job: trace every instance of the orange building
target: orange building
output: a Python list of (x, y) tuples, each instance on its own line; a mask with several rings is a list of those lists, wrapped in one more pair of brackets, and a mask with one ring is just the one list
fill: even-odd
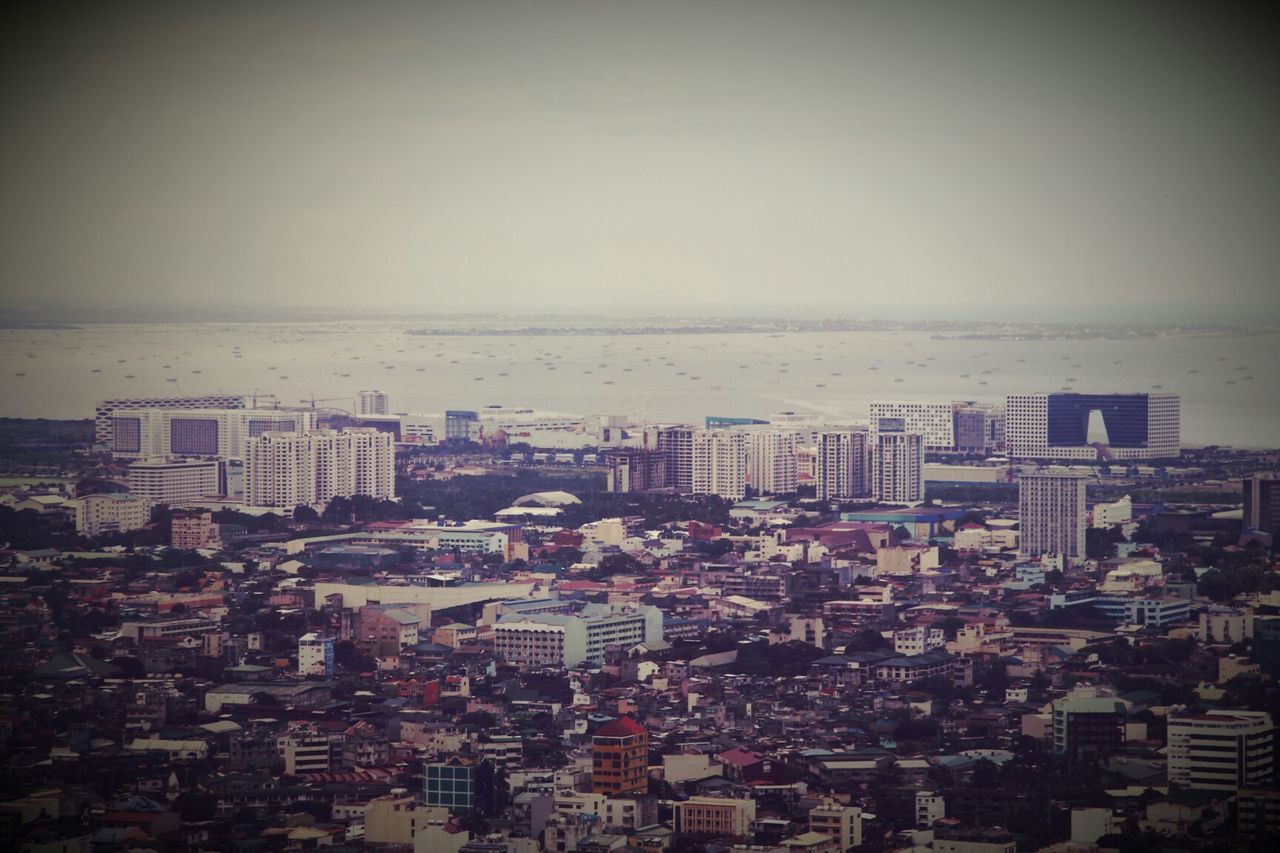
[(602, 725), (593, 736), (592, 789), (594, 793), (614, 796), (631, 793), (646, 793), (648, 789), (647, 773), (648, 759), (648, 736), (646, 728), (630, 717), (622, 717)]

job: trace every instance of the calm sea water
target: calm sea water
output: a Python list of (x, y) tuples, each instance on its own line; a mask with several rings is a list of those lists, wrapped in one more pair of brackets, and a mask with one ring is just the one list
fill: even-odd
[(131, 325), (101, 324), (66, 330), (8, 330), (0, 343), (0, 414), (13, 417), (91, 418), (96, 400), (113, 396), (216, 392), (275, 395), (283, 405), (306, 401), (349, 408), (358, 389), (387, 391), (394, 411), (434, 412), (499, 403), (586, 414), (624, 414), (643, 419), (700, 421), (705, 415), (764, 416), (781, 410), (807, 410), (862, 420), (875, 399), (961, 399), (999, 402), (1006, 393), (1057, 391), (1104, 392), (1162, 390), (1182, 395), (1183, 443), (1280, 448), (1280, 338), (1218, 336), (1079, 341), (934, 339), (924, 332), (882, 332), (757, 334), (421, 336), (406, 334), (423, 323), (361, 322), (344, 323)]

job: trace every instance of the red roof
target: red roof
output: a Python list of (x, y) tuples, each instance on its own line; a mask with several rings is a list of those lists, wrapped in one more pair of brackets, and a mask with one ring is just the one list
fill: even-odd
[(606, 723), (596, 730), (595, 736), (608, 737), (623, 737), (647, 734), (647, 729), (632, 718), (624, 716)]

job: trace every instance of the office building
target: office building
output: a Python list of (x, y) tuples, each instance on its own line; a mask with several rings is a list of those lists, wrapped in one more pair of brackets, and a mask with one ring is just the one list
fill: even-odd
[(1086, 474), (1069, 471), (1048, 471), (1024, 474), (1019, 477), (1019, 554), (1025, 557), (1034, 557), (1046, 554), (1061, 555), (1068, 559), (1079, 559), (1085, 557), (1087, 508), (1086, 503)]
[(641, 643), (660, 641), (663, 637), (663, 613), (657, 607), (647, 606), (589, 604), (576, 615), (552, 614), (509, 614), (501, 616), (494, 626), (495, 652), (509, 662), (526, 667), (573, 667), (583, 662), (602, 665), (606, 647), (612, 645), (627, 650)]
[(1054, 701), (1052, 714), (1053, 724), (1053, 753), (1073, 759), (1080, 759), (1086, 756), (1106, 756), (1122, 751), (1125, 740), (1125, 709), (1123, 703), (1115, 699), (1087, 697), (1066, 697)]
[(143, 527), (150, 522), (152, 507), (151, 502), (145, 498), (126, 493), (104, 493), (89, 495), (67, 502), (68, 506), (74, 509), (76, 532), (88, 536), (130, 531)]
[(678, 833), (727, 837), (746, 837), (756, 817), (756, 801), (752, 799), (735, 799), (726, 797), (694, 796), (684, 801), (677, 801), (672, 804), (674, 828)]
[(667, 465), (666, 476), (666, 485), (682, 495), (693, 492), (693, 437), (699, 430), (690, 426), (670, 426), (661, 428), (657, 431), (657, 449), (666, 454)]
[(1214, 710), (1206, 713), (1170, 717), (1167, 730), (1168, 779), (1172, 785), (1200, 790), (1233, 792), (1240, 788), (1264, 785), (1274, 781), (1275, 730), (1270, 715), (1263, 711)]
[(466, 441), (481, 443), (503, 436), (508, 443), (526, 442), (537, 446), (539, 434), (554, 433), (586, 433), (588, 420), (582, 415), (540, 411), (529, 407), (509, 406), (494, 404), (475, 410), (448, 410), (445, 414), (445, 436), (447, 440)]
[(390, 434), (371, 429), (314, 430), (305, 434), (266, 433), (249, 440), (245, 461), (245, 501), (249, 506), (291, 509), (297, 506), (324, 506), (335, 497), (362, 495), (385, 500), (393, 498), (395, 494), (393, 438)]
[(306, 633), (298, 639), (298, 673), (304, 676), (311, 675), (328, 677), (334, 674), (334, 639), (323, 637), (315, 633)]
[(361, 416), (370, 415), (386, 415), (390, 413), (387, 393), (376, 390), (360, 390), (357, 396), (356, 414)]
[(746, 434), (737, 430), (701, 430), (693, 432), (692, 441), (692, 479), (690, 491), (695, 494), (713, 494), (727, 499), (738, 500), (744, 497), (746, 484)]
[(139, 409), (114, 413), (111, 418), (111, 437), (107, 447), (115, 456), (136, 459), (187, 457), (228, 460), (243, 458), (248, 440), (267, 432), (300, 433), (314, 428), (316, 415), (313, 411), (270, 409)]
[(1280, 533), (1280, 479), (1256, 476), (1243, 480), (1243, 525), (1245, 530), (1255, 530), (1272, 534)]
[(592, 736), (592, 789), (594, 793), (615, 796), (637, 793), (645, 795), (648, 791), (648, 734), (645, 727), (629, 717), (622, 717), (606, 723), (599, 727)]
[(903, 431), (900, 421), (895, 422), (883, 418), (873, 436), (871, 470), (873, 498), (880, 503), (913, 504), (924, 501), (923, 461), (924, 451), (923, 439), (919, 434)]
[(1009, 457), (1027, 459), (1142, 460), (1176, 458), (1180, 453), (1180, 397), (1167, 393), (1099, 394), (1051, 393), (1011, 395), (1006, 400), (1005, 425), (1005, 447)]
[(817, 454), (815, 465), (816, 497), (821, 500), (866, 497), (870, 492), (868, 434), (865, 430), (823, 431), (818, 437)]
[(988, 453), (1001, 449), (1004, 443), (1004, 405), (959, 402), (954, 404), (954, 448), (956, 452), (969, 453)]
[(796, 433), (791, 430), (746, 430), (746, 481), (758, 495), (774, 495), (795, 493), (797, 481), (796, 450)]
[(604, 451), (599, 457), (606, 470), (606, 491), (618, 493), (641, 492), (664, 489), (667, 485), (668, 456), (666, 452), (644, 448), (618, 448)]
[(102, 401), (96, 406), (94, 443), (98, 446), (109, 449), (114, 446), (114, 417), (127, 416), (130, 412), (143, 409), (167, 409), (171, 410), (244, 409), (246, 401), (244, 395), (217, 395), (167, 396), (112, 399)]
[(181, 459), (177, 460), (149, 459), (130, 463), (128, 471), (128, 482), (131, 493), (149, 499), (153, 504), (173, 506), (189, 501), (225, 493), (222, 474), (223, 464), (220, 460)]
[(872, 432), (877, 433), (882, 419), (896, 425), (892, 429), (922, 436), (925, 450), (950, 451), (955, 447), (954, 424), (954, 405), (950, 402), (889, 401), (872, 403), (870, 407), (870, 420)]
[(399, 416), (400, 432), (400, 440), (407, 444), (415, 444), (427, 446), (434, 446), (444, 442), (446, 433), (446, 419), (444, 415), (432, 414), (403, 414)]

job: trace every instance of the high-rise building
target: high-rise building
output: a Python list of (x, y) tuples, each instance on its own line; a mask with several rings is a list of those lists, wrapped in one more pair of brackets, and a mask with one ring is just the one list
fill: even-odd
[(266, 433), (250, 440), (245, 459), (245, 500), (249, 506), (291, 508), (298, 506), (323, 506), (335, 497), (363, 495), (379, 499), (391, 499), (395, 493), (393, 438), (390, 434), (370, 429), (346, 429), (341, 431), (321, 430), (302, 434)]
[(1079, 559), (1085, 555), (1087, 506), (1086, 501), (1086, 474), (1070, 471), (1045, 471), (1024, 474), (1019, 477), (1019, 542), (1020, 554), (1025, 557), (1034, 557), (1046, 554), (1057, 554), (1069, 559)]
[(746, 478), (757, 494), (766, 495), (788, 494), (796, 491), (797, 478), (796, 455), (796, 434), (793, 430), (751, 430), (746, 432)]
[(682, 495), (693, 492), (693, 435), (700, 431), (693, 426), (680, 425), (660, 428), (657, 433), (657, 449), (665, 453), (667, 462), (666, 485)]
[(604, 724), (597, 729), (592, 738), (592, 792), (614, 796), (633, 793), (645, 794), (648, 790), (648, 734), (645, 727), (630, 717), (622, 717)]
[(315, 633), (307, 633), (300, 637), (298, 643), (298, 674), (303, 675), (315, 675), (327, 677), (332, 675), (334, 671), (334, 639), (323, 637)]
[(103, 493), (86, 495), (66, 503), (74, 509), (76, 531), (87, 536), (95, 536), (107, 533), (124, 532), (143, 527), (150, 521), (152, 506), (150, 501), (143, 497), (126, 493)]
[(906, 504), (918, 503), (924, 500), (923, 470), (924, 445), (922, 435), (902, 430), (901, 422), (891, 423), (894, 419), (885, 418), (880, 421), (873, 439), (871, 472), (872, 478), (872, 495), (875, 500), (883, 503)]
[(1272, 783), (1274, 775), (1275, 730), (1270, 714), (1260, 711), (1214, 710), (1206, 713), (1169, 717), (1167, 732), (1168, 780), (1173, 785), (1207, 791), (1235, 791), (1240, 788)]
[(668, 457), (666, 452), (644, 448), (616, 448), (602, 452), (600, 458), (606, 469), (606, 489), (610, 492), (641, 492), (662, 489), (667, 486), (667, 475)]
[(1030, 459), (1091, 459), (1139, 460), (1173, 458), (1180, 454), (1180, 399), (1178, 395), (1163, 393), (1101, 394), (1050, 393), (1011, 395), (1006, 400), (1005, 425), (1005, 448), (1010, 457)]
[(150, 499), (152, 503), (174, 506), (186, 501), (224, 494), (222, 471), (223, 462), (215, 459), (204, 460), (190, 459), (181, 460), (149, 459), (130, 463), (128, 471), (128, 482), (131, 493)]
[(954, 448), (957, 452), (970, 453), (987, 453), (1001, 448), (1004, 443), (1004, 405), (959, 402), (954, 404)]
[(390, 413), (387, 394), (377, 390), (360, 390), (357, 396), (357, 415), (385, 415)]
[(818, 437), (817, 457), (815, 465), (816, 497), (822, 500), (862, 497), (870, 493), (869, 463), (867, 435), (866, 430), (836, 430), (823, 432)]
[(102, 401), (97, 405), (95, 413), (95, 445), (111, 449), (114, 443), (114, 418), (139, 409), (168, 409), (172, 410), (211, 409), (244, 409), (246, 401), (244, 395), (231, 395), (217, 394), (193, 396), (168, 396), (112, 399)]
[(1053, 753), (1075, 759), (1091, 756), (1103, 756), (1121, 752), (1125, 741), (1125, 706), (1116, 699), (1072, 696), (1055, 700), (1052, 707), (1053, 731)]
[(1256, 530), (1269, 533), (1280, 533), (1280, 479), (1254, 476), (1243, 480), (1243, 525), (1245, 530)]
[(954, 407), (952, 402), (887, 401), (872, 403), (870, 407), (870, 420), (872, 432), (877, 433), (883, 418), (893, 423), (901, 422), (900, 430), (921, 435), (926, 450), (950, 451), (955, 447), (954, 428)]
[(246, 444), (251, 438), (266, 432), (287, 432), (298, 433), (314, 428), (316, 415), (312, 411), (273, 409), (150, 409), (138, 408), (116, 413), (111, 416), (110, 440), (105, 447), (118, 457), (147, 459), (152, 458), (191, 457), (230, 460), (243, 458)]
[(692, 479), (690, 491), (695, 494), (713, 494), (725, 498), (737, 500), (745, 496), (747, 458), (745, 433), (738, 430), (700, 430), (694, 432), (692, 439)]

